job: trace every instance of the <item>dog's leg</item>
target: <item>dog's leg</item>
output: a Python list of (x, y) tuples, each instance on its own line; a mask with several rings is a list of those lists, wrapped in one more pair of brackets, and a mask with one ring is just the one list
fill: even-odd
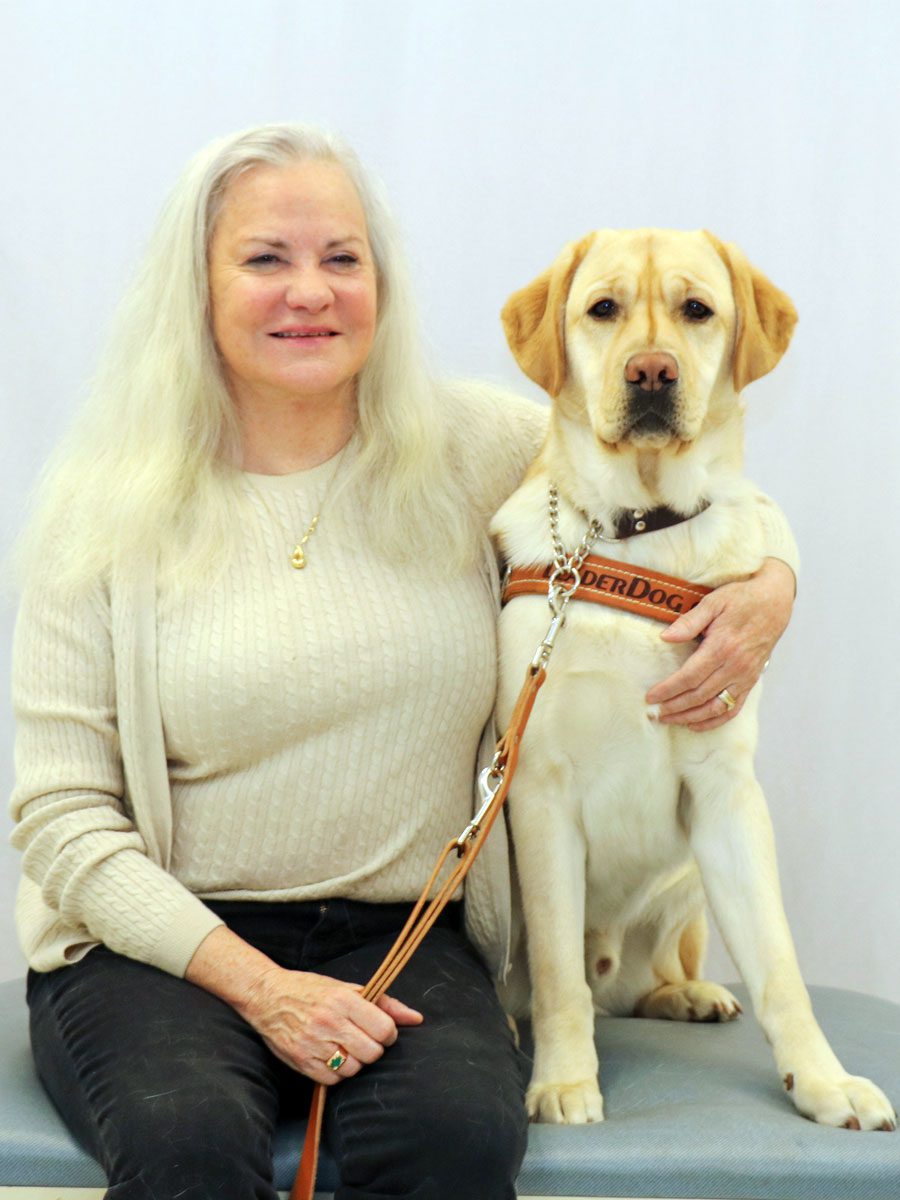
[[(686, 922), (670, 930), (652, 952), (652, 963), (659, 985), (638, 1000), (634, 1008), (634, 1015), (648, 1018), (705, 1022), (721, 1022), (736, 1019), (742, 1012), (740, 1004), (730, 991), (719, 984), (701, 978), (708, 933), (705, 912), (701, 909), (688, 918)], [(695, 903), (703, 903), (701, 891)]]
[(756, 1014), (773, 1049), (779, 1074), (800, 1113), (822, 1124), (857, 1129), (894, 1129), (897, 1117), (885, 1094), (868, 1080), (846, 1074), (813, 1016), (809, 995), (801, 977), (782, 903), (771, 824), (761, 789), (754, 778), (746, 747), (733, 725), (730, 736), (707, 740), (701, 760), (686, 767), (687, 782), (692, 795), (691, 840), (709, 900), (727, 945), (749, 989)]
[(510, 809), (527, 934), (529, 966), (531, 975), (535, 1062), (526, 1102), (531, 1119), (545, 1122), (579, 1124), (603, 1120), (603, 1107), (599, 1087), (592, 998), (584, 970), (585, 846), (582, 833), (567, 804), (559, 801), (559, 779), (525, 779), (521, 767)]

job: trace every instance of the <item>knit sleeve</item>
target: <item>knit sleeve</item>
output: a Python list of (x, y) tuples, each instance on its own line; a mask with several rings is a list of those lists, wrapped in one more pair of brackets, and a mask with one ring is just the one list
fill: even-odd
[(451, 417), (453, 452), (469, 485), (469, 494), (486, 523), (520, 484), (528, 467), (536, 456), (546, 436), (549, 414), (547, 406), (513, 393), (497, 385), (476, 380), (454, 380), (442, 384), (443, 398)]
[(115, 677), (108, 597), (100, 586), (77, 599), (64, 599), (53, 590), (36, 585), (26, 591), (17, 621), (13, 658), (13, 698), (16, 721), (16, 783), (12, 799), (13, 845), (23, 852), (23, 873), (38, 887), (44, 904), (70, 927), (120, 953), (182, 976), (198, 944), (220, 922), (210, 909), (149, 857), (146, 846), (127, 809), (117, 721)]
[(763, 530), (766, 557), (778, 558), (788, 565), (797, 579), (799, 575), (800, 564), (798, 547), (786, 517), (776, 502), (763, 493), (757, 493), (758, 512)]

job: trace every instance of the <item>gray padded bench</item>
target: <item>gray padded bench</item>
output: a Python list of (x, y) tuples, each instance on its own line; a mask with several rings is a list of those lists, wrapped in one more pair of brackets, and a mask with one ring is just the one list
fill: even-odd
[[(821, 1128), (797, 1116), (781, 1089), (769, 1050), (752, 1016), (727, 1025), (687, 1025), (645, 1020), (607, 1019), (598, 1024), (607, 1119), (604, 1124), (582, 1127), (533, 1126), (518, 1191), (521, 1197), (665, 1197), (683, 1200), (900, 1200), (900, 1133), (859, 1133)], [(102, 1196), (103, 1176), (96, 1164), (73, 1141), (42, 1091), (31, 1063), (22, 981), (0, 983), (0, 1198), (55, 1200)], [(873, 1077), (897, 1104), (900, 1094), (900, 1005), (840, 990), (815, 988), (812, 995), (819, 1019), (848, 1070)], [(301, 1126), (295, 1122), (278, 1129), (275, 1175), (280, 1189), (289, 1190), (301, 1140)], [(335, 1185), (334, 1164), (323, 1154), (319, 1185), (324, 1196)]]

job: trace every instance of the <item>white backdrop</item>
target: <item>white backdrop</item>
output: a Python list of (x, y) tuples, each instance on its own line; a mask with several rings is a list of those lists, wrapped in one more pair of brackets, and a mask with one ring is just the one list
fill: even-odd
[[(706, 227), (738, 243), (797, 303), (802, 319), (787, 360), (749, 392), (748, 472), (784, 505), (801, 543), (803, 569), (795, 618), (767, 677), (759, 767), (776, 824), (786, 902), (807, 980), (868, 991), (900, 1001), (898, 777), (898, 453), (900, 120), (894, 56), (900, 13), (892, 1), (762, 0), (647, 0), (631, 3), (440, 0), (256, 0), (252, 6), (220, 0), (8, 0), (0, 15), (3, 187), (0, 191), (0, 474), (2, 551), (20, 524), (23, 496), (84, 388), (108, 318), (167, 190), (190, 154), (213, 136), (261, 121), (301, 118), (339, 127), (387, 182), (408, 241), (426, 331), (442, 370), (493, 377), (529, 391), (504, 346), (497, 315), (505, 297), (547, 265), (562, 243), (599, 225)], [(0, 846), (0, 978), (22, 972), (11, 923), (16, 856)], [(11, 789), (12, 726), (6, 685), (0, 710), (0, 784)], [(0, 672), (7, 681), (13, 602), (0, 609)], [(716, 946), (712, 973), (733, 978), (733, 969)]]

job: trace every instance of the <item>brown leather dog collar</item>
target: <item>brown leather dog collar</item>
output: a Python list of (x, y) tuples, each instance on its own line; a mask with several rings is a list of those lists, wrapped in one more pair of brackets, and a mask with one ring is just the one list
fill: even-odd
[[(602, 604), (648, 617), (670, 624), (694, 607), (714, 589), (707, 586), (596, 556), (588, 556), (580, 571), (580, 582), (572, 598)], [(553, 563), (511, 568), (504, 583), (502, 604), (520, 595), (533, 594), (547, 595), (549, 579), (555, 568)]]
[(705, 501), (692, 514), (685, 515), (665, 506), (647, 510), (639, 509), (622, 510), (615, 519), (614, 540), (621, 540), (639, 534), (652, 532), (686, 522), (709, 507), (709, 502)]

